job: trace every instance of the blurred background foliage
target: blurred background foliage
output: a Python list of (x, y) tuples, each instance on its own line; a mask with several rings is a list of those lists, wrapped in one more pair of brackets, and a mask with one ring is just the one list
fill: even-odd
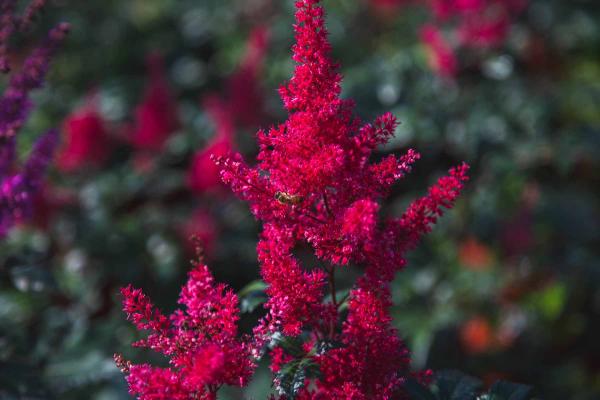
[[(460, 67), (450, 79), (432, 71), (427, 49), (418, 32), (429, 17), (426, 8), (406, 2), (387, 8), (365, 0), (325, 0), (334, 56), (342, 65), (344, 96), (355, 99), (359, 116), (367, 121), (389, 109), (402, 121), (394, 141), (380, 154), (414, 148), (424, 155), (410, 176), (397, 186), (383, 211), (395, 216), (447, 168), (464, 160), (472, 165), (472, 180), (455, 209), (446, 216), (411, 256), (408, 268), (394, 282), (394, 318), (412, 350), (415, 368), (458, 369), (489, 382), (499, 378), (532, 384), (545, 399), (596, 399), (600, 397), (600, 210), (599, 195), (600, 109), (600, 4), (595, 0), (532, 0), (512, 21), (508, 35), (499, 47), (457, 50)], [(47, 86), (35, 94), (37, 108), (20, 143), (23, 153), (39, 132), (54, 125), (69, 130), (64, 118), (90, 106), (101, 119), (109, 148), (101, 162), (83, 163), (68, 171), (53, 170), (33, 222), (16, 228), (0, 245), (0, 399), (127, 399), (125, 382), (111, 359), (116, 351), (135, 361), (154, 360), (156, 355), (129, 348), (138, 335), (122, 316), (118, 288), (128, 283), (140, 287), (164, 309), (172, 310), (193, 254), (186, 236), (196, 232), (205, 242), (208, 261), (217, 278), (240, 290), (259, 277), (255, 249), (259, 227), (243, 204), (217, 184), (190, 191), (188, 171), (195, 153), (215, 143), (215, 132), (232, 131), (228, 144), (252, 159), (256, 151), (254, 132), (286, 118), (275, 89), (291, 75), (293, 2), (268, 0), (184, 0), (78, 1), (54, 0), (35, 28), (40, 34), (59, 20), (72, 23), (72, 34), (54, 62)], [(130, 140), (132, 126), (141, 123), (136, 113), (149, 90), (148, 55), (161, 54), (165, 81), (174, 100), (177, 121), (160, 151), (138, 148)], [(245, 115), (256, 116), (224, 128), (206, 99), (231, 99), (255, 85), (260, 96), (242, 103)], [(232, 84), (250, 54), (248, 39), (258, 26), (267, 30), (263, 54), (255, 63), (254, 83)], [(264, 367), (245, 391), (224, 392), (223, 399), (265, 398), (270, 389), (269, 371)], [(259, 285), (245, 290), (242, 330), (249, 331), (260, 312)], [(350, 269), (340, 276), (346, 290), (357, 274)], [(212, 173), (205, 162), (197, 173)], [(237, 120), (231, 105), (226, 114)]]

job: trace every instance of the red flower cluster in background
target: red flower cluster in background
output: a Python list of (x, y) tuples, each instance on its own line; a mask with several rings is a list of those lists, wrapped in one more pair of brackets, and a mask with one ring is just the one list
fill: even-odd
[[(468, 167), (464, 165), (454, 168), (429, 189), (428, 194), (412, 203), (401, 217), (380, 219), (380, 203), (395, 182), (405, 176), (420, 156), (412, 149), (402, 156), (390, 155), (377, 162), (369, 161), (373, 152), (393, 136), (397, 123), (395, 117), (388, 113), (365, 125), (352, 115), (353, 101), (340, 98), (342, 78), (331, 58), (323, 12), (318, 0), (296, 1), (296, 43), (293, 47), (294, 73), (288, 84), (280, 88), (280, 94), (289, 116), (285, 123), (258, 134), (259, 150), (257, 167), (249, 167), (239, 154), (214, 157), (221, 169), (221, 177), (239, 197), (248, 202), (253, 213), (264, 225), (257, 249), (262, 277), (267, 285), (267, 314), (256, 327), (251, 341), (242, 343), (234, 339), (237, 304), (232, 294), (223, 295), (223, 286), (214, 287), (205, 266), (193, 271), (180, 302), (187, 304), (189, 317), (179, 312), (168, 318), (154, 310), (148, 300), (133, 289), (125, 289), (125, 310), (139, 329), (148, 329), (153, 332), (143, 344), (170, 356), (172, 368), (167, 370), (146, 366), (125, 368), (131, 392), (141, 399), (176, 399), (211, 398), (221, 384), (244, 384), (253, 364), (249, 355), (260, 359), (267, 343), (271, 342), (273, 357), (272, 371), (280, 370), (282, 364), (299, 356), (272, 342), (276, 336), (293, 337), (302, 341), (302, 359), (318, 368), (320, 374), (308, 376), (293, 391), (297, 399), (335, 399), (370, 400), (398, 398), (406, 393), (403, 386), (410, 373), (410, 356), (392, 323), (389, 309), (392, 304), (389, 284), (406, 263), (405, 253), (414, 247), (442, 214), (444, 208), (450, 208), (463, 187)], [(340, 298), (336, 288), (336, 274), (358, 266), (364, 271), (346, 299)], [(304, 266), (294, 252), (299, 248), (311, 248), (317, 260)], [(222, 316), (222, 333), (199, 336), (214, 329), (217, 315)], [(282, 397), (286, 398), (285, 384), (276, 377), (274, 382)], [(347, 305), (347, 314), (339, 312), (342, 305)], [(189, 298), (200, 299), (191, 305)], [(237, 358), (229, 351), (237, 349)]]
[(434, 0), (430, 2), (432, 11), (440, 23), (455, 20), (455, 26), (454, 30), (458, 38), (460, 44), (470, 47), (492, 47), (500, 45), (506, 38), (512, 19), (522, 11), (527, 4), (527, 0)]
[(63, 145), (58, 155), (57, 164), (58, 168), (65, 172), (71, 172), (79, 169), (85, 166), (99, 166), (105, 161), (109, 154), (110, 148), (110, 141), (104, 121), (98, 109), (97, 99), (91, 97), (83, 107), (75, 111), (64, 121), (63, 136)]
[(216, 95), (206, 96), (203, 102), (203, 108), (215, 126), (216, 133), (202, 149), (198, 150), (193, 157), (191, 165), (188, 172), (188, 187), (193, 191), (197, 193), (202, 193), (220, 187), (222, 184), (219, 174), (219, 169), (211, 159), (211, 155), (223, 156), (233, 151), (235, 144), (235, 126), (229, 109), (225, 103)]
[(263, 110), (264, 101), (259, 82), (259, 77), (265, 55), (268, 37), (268, 30), (263, 27), (257, 27), (251, 33), (247, 45), (246, 53), (238, 68), (228, 79), (226, 96), (222, 98), (215, 94), (207, 95), (202, 102), (203, 107), (216, 129), (216, 134), (205, 147), (197, 151), (193, 158), (188, 174), (188, 188), (197, 193), (201, 193), (219, 188), (222, 184), (218, 168), (211, 159), (211, 155), (223, 156), (235, 150), (235, 132), (237, 127), (245, 127), (254, 128), (264, 119)]
[(440, 30), (436, 27), (432, 25), (425, 25), (420, 32), (421, 39), (427, 50), (429, 66), (442, 77), (452, 77), (456, 74), (458, 61), (454, 52), (451, 46), (446, 40)]
[(165, 76), (165, 72), (162, 58), (158, 54), (154, 54), (148, 57), (149, 80), (143, 100), (137, 107), (135, 111), (135, 123), (132, 129), (131, 136), (131, 140), (134, 147), (140, 150), (155, 152), (160, 151), (171, 134), (179, 128), (179, 122), (176, 103)]
[(459, 61), (455, 53), (461, 48), (484, 49), (501, 46), (506, 40), (513, 21), (527, 6), (528, 0), (380, 0), (371, 0), (372, 5), (385, 10), (395, 10), (399, 11), (401, 7), (412, 5), (422, 5), (430, 11), (431, 18), (422, 28), (420, 33), (421, 39), (428, 52), (429, 63), (431, 68), (441, 76), (448, 78), (455, 76), (458, 71)]
[(259, 78), (262, 68), (267, 48), (269, 35), (268, 30), (264, 27), (257, 27), (251, 31), (247, 45), (246, 52), (237, 70), (228, 80), (228, 107), (234, 119), (241, 126), (250, 127), (254, 127), (264, 121), (263, 108), (264, 100), (263, 93), (259, 84)]

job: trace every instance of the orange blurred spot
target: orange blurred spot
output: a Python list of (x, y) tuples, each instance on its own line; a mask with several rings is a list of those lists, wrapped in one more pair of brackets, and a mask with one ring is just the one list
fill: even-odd
[(460, 245), (459, 252), (459, 259), (461, 264), (465, 267), (472, 270), (486, 270), (492, 263), (493, 257), (489, 247), (481, 243), (474, 238), (469, 238)]
[(483, 317), (478, 316), (471, 319), (464, 324), (461, 329), (460, 335), (462, 343), (466, 351), (470, 353), (480, 353), (488, 350), (493, 344), (494, 340), (492, 328), (487, 320)]

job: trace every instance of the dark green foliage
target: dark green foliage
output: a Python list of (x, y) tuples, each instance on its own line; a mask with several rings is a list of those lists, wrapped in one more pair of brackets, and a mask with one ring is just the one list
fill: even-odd
[(441, 371), (435, 374), (434, 382), (428, 387), (423, 386), (413, 379), (408, 381), (406, 387), (413, 400), (534, 400), (533, 388), (525, 385), (502, 381), (495, 382), (487, 391), (482, 391), (482, 381), (457, 371)]

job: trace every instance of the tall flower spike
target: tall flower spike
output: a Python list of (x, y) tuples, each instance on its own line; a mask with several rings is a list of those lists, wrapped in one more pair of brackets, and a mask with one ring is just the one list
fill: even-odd
[[(0, 195), (0, 236), (4, 236), (15, 223), (23, 220), (30, 216), (34, 198), (41, 186), (41, 181), (50, 161), (58, 140), (56, 131), (51, 131), (39, 138), (20, 172), (15, 164), (15, 149), (18, 132), (26, 121), (31, 109), (30, 92), (42, 86), (51, 59), (68, 32), (69, 24), (61, 23), (50, 31), (46, 39), (27, 57), (19, 70), (11, 75), (8, 84), (0, 98), (0, 184), (2, 188)], [(15, 14), (16, 1), (2, 0), (0, 6), (0, 70), (8, 73), (9, 67), (7, 55), (9, 50), (8, 41), (15, 32), (27, 29), (33, 18), (44, 5), (46, 1), (34, 1), (29, 4), (22, 17)]]
[[(179, 299), (186, 308), (167, 317), (158, 312), (141, 292), (130, 288), (124, 289), (126, 311), (137, 327), (151, 330), (150, 337), (138, 344), (156, 349), (169, 357), (171, 366), (166, 368), (130, 364), (117, 357), (117, 362), (126, 373), (131, 393), (144, 400), (214, 398), (221, 384), (244, 384), (253, 368), (250, 356), (261, 358), (266, 344), (270, 342), (275, 387), (282, 399), (390, 400), (408, 398), (403, 384), (411, 374), (409, 353), (393, 325), (389, 309), (392, 304), (389, 283), (406, 263), (404, 255), (454, 201), (467, 178), (465, 165), (452, 169), (449, 176), (441, 178), (424, 197), (415, 201), (401, 217), (381, 222), (379, 215), (380, 203), (396, 180), (403, 178), (420, 156), (412, 150), (401, 156), (390, 155), (375, 164), (369, 160), (375, 148), (389, 140), (398, 125), (395, 117), (388, 113), (361, 127), (360, 121), (352, 115), (353, 101), (340, 99), (341, 77), (330, 57), (323, 12), (318, 0), (296, 1), (296, 43), (293, 48), (294, 76), (279, 92), (290, 115), (285, 123), (258, 133), (259, 150), (257, 167), (249, 167), (239, 154), (213, 156), (221, 171), (221, 177), (237, 195), (248, 202), (254, 215), (264, 223), (257, 250), (262, 276), (267, 286), (267, 314), (255, 329), (252, 343), (236, 339), (237, 297), (220, 285), (215, 285), (205, 265), (196, 265)], [(364, 271), (345, 300), (337, 296), (335, 275), (337, 270), (350, 265), (360, 265)], [(317, 255), (305, 266), (298, 255), (307, 251)], [(296, 337), (292, 341), (300, 346), (283, 345), (282, 336)], [(285, 375), (287, 370), (295, 371), (292, 384)], [(339, 310), (347, 304), (346, 318)]]
[[(249, 202), (252, 213), (265, 224), (258, 251), (263, 278), (268, 286), (267, 315), (255, 331), (260, 345), (268, 334), (277, 331), (293, 337), (306, 331), (318, 338), (337, 340), (342, 346), (313, 356), (322, 373), (297, 392), (300, 398), (387, 399), (402, 395), (404, 382), (409, 370), (408, 352), (392, 326), (389, 311), (391, 300), (389, 284), (397, 271), (405, 265), (404, 255), (430, 227), (446, 208), (451, 206), (466, 179), (466, 166), (452, 170), (449, 177), (442, 178), (426, 197), (416, 201), (399, 220), (379, 222), (379, 203), (395, 182), (409, 172), (420, 155), (411, 149), (404, 156), (389, 155), (377, 163), (369, 162), (373, 151), (392, 137), (397, 125), (395, 117), (388, 113), (361, 127), (360, 121), (352, 115), (353, 101), (340, 98), (342, 78), (330, 57), (323, 11), (318, 0), (296, 1), (296, 42), (293, 47), (294, 75), (279, 91), (289, 116), (285, 123), (257, 134), (260, 148), (257, 167), (246, 166), (239, 153), (230, 157), (216, 157), (223, 178), (241, 198)], [(358, 264), (364, 266), (365, 272), (350, 293), (347, 319), (340, 324), (338, 312), (340, 305), (335, 293), (335, 270), (342, 265)], [(307, 244), (311, 245), (318, 261), (304, 268), (293, 253)], [(277, 358), (273, 370), (279, 370), (280, 361), (287, 358), (276, 349)], [(323, 300), (326, 289), (331, 292), (329, 301)]]

